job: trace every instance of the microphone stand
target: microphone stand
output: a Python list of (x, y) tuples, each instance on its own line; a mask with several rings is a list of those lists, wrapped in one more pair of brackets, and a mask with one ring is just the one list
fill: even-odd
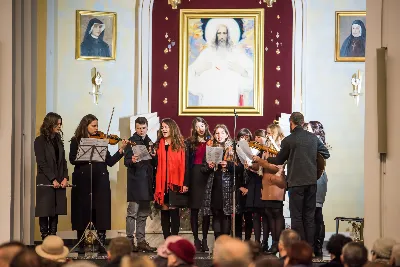
[(235, 239), (236, 235), (235, 228), (236, 222), (235, 224), (236, 212), (236, 161), (236, 148), (237, 144), (236, 135), (236, 127), (238, 114), (237, 113), (235, 108), (234, 110), (234, 123), (233, 142), (233, 158), (234, 162), (233, 167), (233, 207), (232, 226), (233, 229), (232, 230), (233, 236)]

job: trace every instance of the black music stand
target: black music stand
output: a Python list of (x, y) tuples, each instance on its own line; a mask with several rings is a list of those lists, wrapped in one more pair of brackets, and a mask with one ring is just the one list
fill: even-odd
[[(236, 135), (236, 127), (238, 114), (237, 113), (235, 108), (234, 110), (234, 123), (233, 142), (233, 162), (234, 160), (233, 169), (233, 203), (232, 201), (233, 206), (232, 227), (232, 235), (235, 239), (236, 235), (236, 221), (235, 223), (236, 217), (236, 189), (236, 162), (237, 153), (236, 148), (237, 144)], [(242, 236), (242, 232), (241, 230), (241, 234)]]
[[(82, 242), (85, 240), (85, 233), (87, 229), (95, 238), (99, 243), (99, 245), (105, 248), (105, 244), (102, 243), (97, 234), (93, 234), (92, 231), (96, 231), (95, 227), (92, 221), (93, 203), (93, 188), (92, 184), (93, 180), (93, 162), (105, 162), (106, 157), (108, 149), (108, 140), (106, 139), (82, 138), (78, 147), (78, 152), (75, 161), (80, 162), (89, 162), (90, 168), (90, 217), (89, 222), (87, 226), (84, 231), (83, 235), (78, 242), (70, 251), (70, 253)], [(96, 256), (94, 253), (94, 246), (92, 246), (92, 252), (90, 256)]]

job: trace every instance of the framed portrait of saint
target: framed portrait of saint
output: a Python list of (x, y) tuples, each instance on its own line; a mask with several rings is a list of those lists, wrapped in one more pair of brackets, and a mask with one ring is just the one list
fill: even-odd
[(335, 61), (340, 62), (365, 62), (366, 34), (366, 11), (337, 11), (336, 14), (336, 18), (335, 37), (336, 41), (335, 50)]
[(75, 58), (81, 60), (116, 60), (116, 50), (117, 14), (114, 12), (86, 11), (78, 10), (76, 12), (76, 39)]
[(235, 109), (237, 113), (249, 116), (262, 116), (263, 110), (264, 58), (264, 9), (222, 9), (216, 10), (180, 9), (180, 64), (179, 107), (179, 115), (198, 116), (211, 116), (232, 115)]

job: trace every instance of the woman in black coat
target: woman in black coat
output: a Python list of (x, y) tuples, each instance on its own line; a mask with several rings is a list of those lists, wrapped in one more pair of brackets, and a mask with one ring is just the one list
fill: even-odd
[(37, 165), (37, 169), (36, 184), (53, 185), (53, 187), (43, 186), (37, 187), (36, 192), (36, 205), (35, 216), (39, 218), (39, 223), (42, 240), (48, 235), (56, 235), (58, 220), (58, 215), (67, 215), (66, 187), (68, 183), (68, 172), (64, 148), (61, 136), (61, 131), (62, 119), (60, 115), (51, 112), (46, 115), (40, 128), (40, 135), (34, 140), (34, 148)]
[[(76, 130), (74, 136), (71, 140), (69, 158), (71, 164), (75, 165), (72, 177), (72, 182), (76, 187), (73, 188), (71, 194), (71, 211), (72, 229), (77, 231), (78, 240), (80, 240), (90, 220), (90, 212), (92, 212), (92, 221), (97, 231), (100, 241), (105, 245), (106, 234), (106, 230), (111, 229), (111, 193), (109, 177), (107, 166), (113, 167), (124, 155), (123, 153), (128, 141), (122, 141), (122, 145), (116, 153), (112, 155), (107, 151), (105, 162), (92, 162), (92, 211), (90, 211), (91, 200), (90, 196), (91, 190), (91, 168), (88, 161), (76, 161), (78, 150), (78, 145), (81, 139), (96, 135), (98, 131), (98, 120), (93, 114), (89, 114), (83, 117)], [(84, 242), (80, 242), (80, 253), (84, 248)], [(106, 250), (100, 245), (99, 250), (103, 254)]]

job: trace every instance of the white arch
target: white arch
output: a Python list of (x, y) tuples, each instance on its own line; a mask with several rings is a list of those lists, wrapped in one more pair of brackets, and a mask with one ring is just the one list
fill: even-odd
[[(137, 0), (136, 11), (137, 16), (138, 30), (136, 38), (137, 49), (136, 72), (136, 80), (135, 84), (137, 89), (136, 102), (135, 108), (136, 114), (147, 113), (151, 112), (151, 99), (152, 55), (152, 15), (154, 0)], [(304, 58), (305, 46), (304, 38), (306, 35), (306, 0), (292, 0), (293, 12), (293, 40), (292, 81), (292, 111), (299, 111), (304, 113), (305, 109), (305, 104), (304, 100), (305, 92), (305, 56)]]

